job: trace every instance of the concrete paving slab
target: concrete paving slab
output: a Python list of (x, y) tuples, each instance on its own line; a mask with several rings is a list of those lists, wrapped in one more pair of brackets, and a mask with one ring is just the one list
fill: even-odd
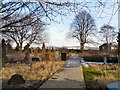
[(66, 68), (64, 68), (64, 70), (60, 72), (55, 74), (50, 78), (49, 77), (48, 81), (45, 82), (40, 88), (40, 89), (43, 88), (85, 88), (84, 78), (83, 77), (82, 66), (78, 66), (80, 67)]

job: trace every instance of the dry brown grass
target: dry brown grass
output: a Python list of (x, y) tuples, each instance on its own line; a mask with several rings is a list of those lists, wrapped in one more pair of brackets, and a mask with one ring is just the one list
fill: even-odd
[(105, 71), (103, 70), (112, 71), (110, 70), (114, 71), (117, 71), (118, 69), (118, 65), (116, 64), (112, 65), (104, 64), (91, 64), (90, 67), (91, 68), (97, 71)]
[[(91, 64), (90, 67), (93, 71), (95, 71), (102, 74), (99, 76), (97, 75), (90, 79), (86, 81), (86, 84), (88, 88), (106, 88), (106, 85), (113, 82), (118, 81), (118, 73), (119, 75), (118, 69), (118, 65), (117, 64), (111, 65), (102, 64), (98, 65), (94, 64)], [(91, 73), (92, 75), (92, 72)]]
[(17, 53), (13, 53), (7, 54), (7, 61), (10, 62), (13, 60), (21, 58), (24, 58), (25, 56), (25, 54), (24, 53), (20, 53), (16, 52)]
[[(111, 83), (115, 81), (117, 81), (117, 79), (112, 76), (103, 76), (99, 77), (95, 77), (88, 81), (87, 82), (86, 86), (87, 84), (87, 88), (95, 88), (95, 89), (106, 88), (107, 84)], [(107, 89), (105, 89), (105, 90), (106, 90)]]
[(99, 86), (104, 86), (112, 82), (117, 81), (117, 80), (118, 79), (113, 76), (104, 76), (100, 77), (96, 77), (92, 80), (97, 81), (96, 84), (97, 82)]
[(32, 52), (30, 55), (30, 57), (35, 57), (42, 58), (44, 60), (58, 60), (60, 56), (58, 51), (54, 51), (48, 50), (49, 51), (37, 53), (35, 56)]
[(116, 57), (117, 51), (118, 50), (112, 50), (108, 52), (104, 51), (85, 51), (82, 53), (80, 53), (80, 56), (83, 57), (87, 57), (96, 56), (100, 56), (111, 55), (115, 55)]
[(40, 61), (38, 62), (32, 62), (28, 64), (17, 63), (13, 64), (8, 64), (4, 67), (2, 69), (2, 79), (5, 80), (3, 79), (7, 80), (11, 78), (10, 77), (14, 74), (21, 74), (25, 80), (42, 80), (46, 79), (50, 76), (54, 74), (56, 72), (61, 69), (64, 63), (63, 61)]

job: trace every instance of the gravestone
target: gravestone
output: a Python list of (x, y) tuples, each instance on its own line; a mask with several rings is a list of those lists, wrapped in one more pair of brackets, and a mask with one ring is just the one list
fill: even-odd
[(107, 56), (104, 56), (104, 64), (107, 64)]
[(61, 53), (61, 60), (65, 61), (66, 59), (66, 53)]
[(25, 82), (25, 81), (22, 76), (23, 75), (15, 74), (12, 76), (11, 77), (9, 81), (8, 79), (8, 85), (18, 85), (26, 83)]
[(41, 60), (37, 57), (32, 57), (32, 61), (35, 61), (36, 62)]

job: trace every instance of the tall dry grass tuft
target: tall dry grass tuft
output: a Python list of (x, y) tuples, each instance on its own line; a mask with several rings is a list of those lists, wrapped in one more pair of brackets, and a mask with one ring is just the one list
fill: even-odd
[(96, 85), (96, 88), (98, 84), (98, 87), (103, 87), (110, 83), (115, 82), (113, 81), (118, 81), (116, 80), (118, 79), (113, 76), (103, 76), (101, 77), (95, 77), (94, 76), (93, 81), (97, 81), (94, 83), (97, 83), (97, 85), (95, 84), (93, 85)]

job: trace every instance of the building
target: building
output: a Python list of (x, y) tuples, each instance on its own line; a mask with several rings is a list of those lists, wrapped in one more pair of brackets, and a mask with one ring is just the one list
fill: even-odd
[(102, 44), (100, 47), (99, 45), (99, 50), (103, 51), (110, 50), (116, 50), (118, 46), (116, 45), (111, 44), (113, 43), (106, 44), (108, 43), (106, 43)]

